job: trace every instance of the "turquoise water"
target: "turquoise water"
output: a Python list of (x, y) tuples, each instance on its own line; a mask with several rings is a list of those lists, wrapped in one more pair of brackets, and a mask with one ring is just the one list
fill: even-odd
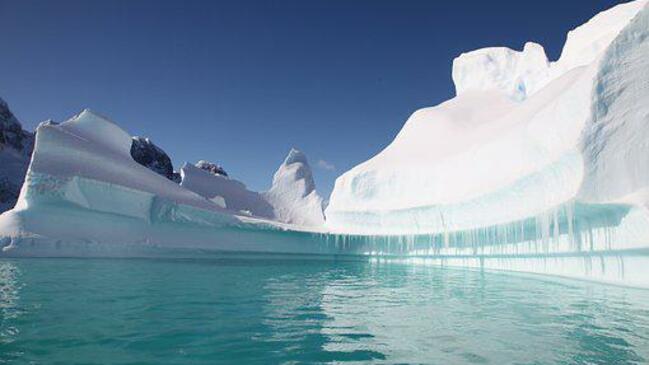
[(632, 364), (649, 362), (649, 291), (532, 276), (363, 261), (342, 261), (227, 258), (195, 260), (154, 260), (38, 259), (0, 260), (0, 364), (275, 364), (328, 363), (524, 364)]

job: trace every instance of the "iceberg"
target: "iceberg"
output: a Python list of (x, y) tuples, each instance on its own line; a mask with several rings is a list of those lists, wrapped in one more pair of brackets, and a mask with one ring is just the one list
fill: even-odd
[[(273, 219), (276, 207), (265, 201), (262, 194), (248, 191), (243, 184), (218, 173), (187, 164), (181, 169), (182, 181), (178, 184), (156, 170), (135, 160), (131, 153), (133, 138), (109, 119), (87, 109), (62, 124), (44, 123), (37, 128), (34, 150), (16, 206), (0, 216), (0, 244), (3, 256), (155, 256), (181, 250), (194, 254), (200, 250), (295, 253), (337, 253), (338, 249), (334, 243), (321, 245), (315, 239), (320, 233)], [(300, 187), (303, 177), (289, 174)], [(289, 181), (283, 187), (291, 187)], [(317, 195), (308, 194), (309, 199)]]
[[(393, 142), (376, 156), (345, 173), (337, 179), (326, 214), (330, 230), (372, 234), (425, 234), (463, 231), (504, 225), (553, 214), (558, 210), (567, 210), (569, 218), (573, 220), (576, 207), (586, 204), (590, 206), (618, 204), (643, 209), (646, 202), (641, 196), (648, 183), (647, 152), (644, 140), (649, 109), (646, 102), (646, 54), (647, 17), (646, 0), (618, 6), (599, 15), (570, 33), (560, 59), (551, 64), (538, 44), (527, 43), (522, 52), (501, 48), (489, 48), (461, 55), (453, 63), (453, 75), (458, 96), (437, 106), (416, 111), (408, 120)], [(548, 227), (537, 227), (541, 235)]]
[(348, 171), (337, 179), (326, 212), (326, 226), (330, 231), (366, 235), (400, 237), (411, 246), (409, 253), (460, 265), (598, 278), (625, 277), (624, 282), (642, 281), (646, 287), (649, 259), (648, 170), (649, 78), (649, 9), (645, 0), (619, 5), (598, 15), (569, 33), (559, 61), (549, 62), (541, 46), (528, 42), (522, 51), (500, 48), (486, 48), (461, 55), (452, 63), (456, 97), (437, 106), (416, 111), (407, 121), (392, 143), (375, 156)]
[(552, 63), (540, 45), (528, 42), (521, 51), (504, 48), (487, 48), (462, 54), (454, 60), (452, 71), (457, 96), (439, 105), (414, 112), (391, 144), (372, 158), (339, 176), (325, 210), (305, 155), (292, 149), (273, 177), (271, 189), (254, 193), (218, 166), (206, 161), (182, 166), (180, 185), (169, 179), (171, 165), (159, 172), (158, 164), (141, 163), (132, 157), (133, 138), (109, 119), (87, 110), (61, 124), (41, 123), (36, 132), (35, 148), (15, 208), (0, 215), (0, 245), (3, 256), (98, 256), (205, 255), (217, 252), (259, 252), (281, 254), (322, 254), (377, 260), (403, 260), (408, 262), (559, 275), (649, 288), (649, 87), (649, 0), (638, 0), (608, 9), (569, 33), (560, 58)]

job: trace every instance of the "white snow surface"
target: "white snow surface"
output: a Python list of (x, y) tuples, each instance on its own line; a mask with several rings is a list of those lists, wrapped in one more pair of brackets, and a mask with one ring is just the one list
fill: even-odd
[[(647, 103), (647, 38), (649, 34), (647, 0), (620, 5), (599, 14), (587, 23), (571, 32), (559, 62), (548, 63), (542, 48), (529, 42), (522, 53), (502, 48), (489, 48), (461, 55), (454, 61), (453, 76), (458, 92), (456, 97), (435, 107), (419, 110), (410, 117), (393, 142), (376, 156), (345, 173), (337, 179), (326, 213), (328, 228), (335, 231), (374, 234), (402, 234), (448, 232), (500, 225), (540, 215), (569, 202), (607, 203), (627, 203), (643, 191), (649, 182), (647, 128), (649, 111)], [(633, 203), (643, 207), (648, 201), (639, 197)]]
[(542, 46), (532, 42), (526, 43), (522, 51), (513, 50), (506, 47), (494, 47), (481, 49), (462, 54), (453, 61), (452, 75), (457, 95), (473, 91), (500, 91), (516, 101), (521, 101), (545, 87), (548, 83), (575, 68), (592, 64), (598, 60), (621, 31), (646, 4), (648, 0), (639, 0), (616, 6), (597, 15), (584, 24), (569, 32), (559, 60), (555, 62), (549, 62)]
[(234, 214), (241, 214), (264, 218), (279, 222), (305, 227), (316, 227), (323, 226), (324, 220), (322, 200), (316, 191), (311, 169), (305, 155), (296, 149), (292, 149), (274, 175), (272, 185), (268, 191), (260, 193), (248, 189), (242, 182), (224, 175), (209, 172), (198, 167), (209, 163), (205, 161), (200, 161), (196, 165), (186, 164), (181, 168), (181, 186), (206, 198), (223, 204), (226, 209)]
[(212, 201), (217, 201), (228, 210), (235, 214), (239, 214), (244, 211), (250, 212), (254, 216), (272, 219), (274, 216), (273, 208), (259, 193), (248, 190), (245, 184), (235, 179), (219, 174), (215, 174), (187, 163), (182, 166), (180, 171), (181, 177), (181, 181), (180, 186), (196, 193)]

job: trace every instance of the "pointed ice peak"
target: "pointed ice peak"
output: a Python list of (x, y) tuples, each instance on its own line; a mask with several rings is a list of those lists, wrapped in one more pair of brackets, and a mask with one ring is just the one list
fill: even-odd
[(324, 217), (322, 207), (322, 200), (315, 190), (315, 184), (312, 173), (305, 154), (294, 148), (292, 148), (283, 162), (274, 175), (271, 189), (263, 194), (269, 203), (273, 206), (275, 217), (278, 221), (304, 226), (318, 226), (324, 224)]
[(273, 180), (273, 186), (271, 190), (276, 189), (276, 187), (295, 181), (302, 180), (304, 183), (300, 189), (303, 196), (307, 196), (310, 192), (315, 190), (315, 184), (313, 178), (311, 169), (305, 154), (292, 147), (287, 156), (274, 175)]
[(291, 149), (288, 154), (284, 161), (283, 165), (288, 165), (296, 163), (302, 163), (308, 165), (308, 162), (306, 157), (304, 153), (295, 148), (291, 148)]

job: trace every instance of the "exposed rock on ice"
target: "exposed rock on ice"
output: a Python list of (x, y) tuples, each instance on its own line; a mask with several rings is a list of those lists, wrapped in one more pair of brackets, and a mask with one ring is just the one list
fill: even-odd
[(207, 171), (215, 175), (219, 175), (227, 177), (228, 175), (226, 171), (221, 166), (204, 160), (201, 160), (197, 162), (195, 166), (200, 169)]
[(132, 137), (132, 143), (130, 153), (134, 160), (140, 164), (161, 175), (172, 181), (177, 181), (178, 177), (174, 171), (170, 157), (162, 149), (157, 146), (148, 138), (134, 136), (136, 137)]
[(263, 194), (265, 198), (273, 207), (275, 218), (282, 222), (305, 226), (320, 226), (324, 224), (323, 201), (316, 191), (311, 169), (305, 155), (296, 149), (292, 149), (274, 175), (271, 189)]
[(29, 160), (33, 147), (33, 134), (23, 130), (20, 123), (10, 110), (7, 103), (0, 98), (0, 213), (12, 208), (15, 204), (19, 194), (29, 162)]

